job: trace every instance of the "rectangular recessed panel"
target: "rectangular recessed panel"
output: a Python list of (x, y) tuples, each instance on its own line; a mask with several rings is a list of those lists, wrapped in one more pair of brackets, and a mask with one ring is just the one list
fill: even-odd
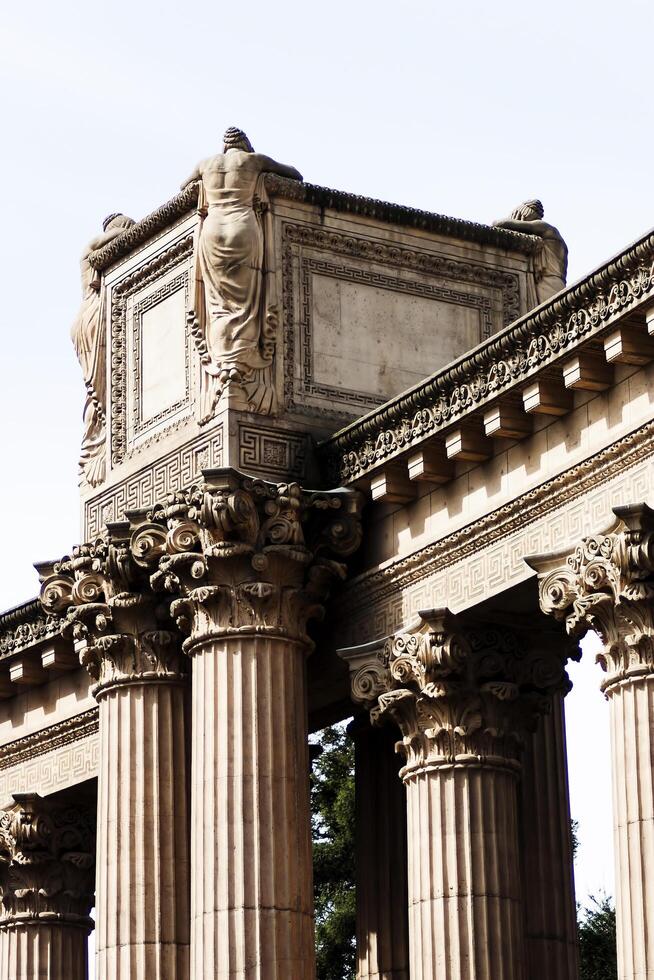
[(141, 419), (145, 421), (154, 418), (186, 397), (186, 357), (185, 290), (180, 288), (150, 308), (143, 311), (141, 322)]
[(312, 281), (313, 305), (313, 353), (312, 380), (315, 385), (371, 394), (385, 399), (420, 381), (459, 355), (479, 343), (482, 338), (482, 319), (483, 299), (471, 294), (467, 306), (459, 297), (457, 303), (414, 294), (408, 288), (401, 292), (314, 274)]

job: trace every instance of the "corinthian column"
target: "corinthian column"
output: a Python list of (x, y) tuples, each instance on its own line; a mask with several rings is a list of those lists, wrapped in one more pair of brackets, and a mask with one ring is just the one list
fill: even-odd
[(329, 549), (343, 556), (359, 544), (358, 495), (308, 494), (296, 486), (263, 484), (227, 470), (208, 473), (206, 487), (154, 511), (154, 521), (135, 531), (132, 546), (142, 562), (151, 562), (153, 587), (178, 595), (173, 608), (179, 627), (189, 634), (183, 648), (192, 661), (192, 819), (191, 976), (269, 980), (310, 980), (315, 974), (307, 734), (306, 658), (312, 646), (306, 631), (307, 619), (320, 613), (331, 581), (343, 575), (343, 567), (322, 555)]
[(87, 942), (93, 923), (89, 916), (93, 903), (93, 884), (95, 837), (95, 818), (83, 808), (54, 806), (35, 794), (14, 795), (15, 804), (0, 815), (0, 894), (2, 898), (2, 911), (0, 915), (0, 980), (87, 980)]
[(618, 965), (619, 980), (654, 980), (654, 754), (652, 744), (654, 717), (654, 513), (645, 504), (615, 509), (616, 524), (609, 533), (585, 538), (571, 554), (530, 559), (530, 564), (539, 571), (541, 608), (565, 622), (568, 633), (578, 638), (591, 628), (599, 633), (605, 649), (598, 659), (606, 674), (602, 687), (609, 702), (612, 750)]
[(526, 655), (510, 632), (493, 629), (463, 633), (447, 610), (423, 612), (419, 626), (390, 640), (376, 661), (358, 668), (352, 683), (354, 697), (374, 706), (371, 713), (374, 722), (390, 716), (402, 731), (405, 764), (400, 773), (407, 789), (409, 940), (411, 980), (523, 980), (525, 973), (524, 927), (519, 856), (518, 796), (521, 747), (525, 729), (533, 724), (545, 696), (567, 685), (561, 660)]
[[(565, 728), (564, 698), (558, 693), (552, 698), (551, 709), (540, 719), (537, 730), (526, 738), (524, 755), (521, 798), (526, 935), (527, 973), (529, 980), (577, 980), (579, 973), (576, 913)], [(551, 642), (561, 646), (565, 644), (566, 638), (552, 637)]]
[(400, 732), (392, 725), (371, 727), (367, 713), (361, 713), (352, 724), (351, 731), (355, 740), (356, 874), (357, 927), (356, 932), (357, 962), (357, 980), (409, 980), (409, 971), (407, 904), (406, 794), (399, 776), (400, 760), (394, 748)]
[(125, 586), (136, 587), (139, 569), (128, 557), (125, 542), (77, 549), (72, 558), (59, 562), (41, 590), (45, 608), (67, 608), (64, 630), (74, 635), (81, 662), (86, 665), (94, 682), (93, 692), (99, 704), (100, 760), (98, 779), (98, 842), (96, 896), (96, 974), (99, 980), (186, 980), (189, 976), (189, 857), (184, 678), (179, 637), (166, 625), (166, 607), (159, 608), (147, 591), (147, 576), (142, 584), (143, 591), (124, 592)]

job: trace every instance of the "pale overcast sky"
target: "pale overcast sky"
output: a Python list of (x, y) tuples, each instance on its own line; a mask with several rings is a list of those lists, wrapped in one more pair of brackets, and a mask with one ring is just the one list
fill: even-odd
[[(527, 3), (523, 0), (447, 3), (436, 0), (245, 3), (120, 0), (105, 4), (37, 1), (4, 6), (0, 36), (1, 190), (2, 355), (0, 362), (3, 479), (0, 484), (4, 560), (0, 566), (0, 609), (34, 595), (37, 585), (31, 562), (63, 554), (78, 536), (76, 465), (81, 426), (82, 383), (68, 334), (79, 300), (78, 255), (108, 212), (119, 210), (138, 218), (172, 196), (198, 159), (220, 148), (220, 136), (228, 124), (245, 127), (256, 148), (300, 169), (308, 181), (488, 223), (527, 197), (542, 197), (547, 219), (558, 226), (570, 245), (570, 279), (578, 278), (654, 224), (650, 171), (654, 147), (650, 107), (653, 6), (645, 0)], [(578, 867), (579, 895), (612, 885), (606, 705), (598, 692), (599, 672), (589, 657), (571, 672), (578, 686), (569, 700), (573, 810), (581, 824), (582, 850)]]

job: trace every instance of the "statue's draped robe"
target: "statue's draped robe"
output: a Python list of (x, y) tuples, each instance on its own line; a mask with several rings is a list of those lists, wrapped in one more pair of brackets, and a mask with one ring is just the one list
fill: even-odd
[(542, 247), (534, 258), (537, 299), (538, 303), (542, 303), (565, 287), (566, 283), (567, 257), (567, 252), (565, 244), (557, 231), (556, 235), (542, 237)]
[(87, 482), (92, 486), (98, 485), (105, 478), (105, 425), (106, 403), (106, 330), (103, 317), (97, 275), (88, 261), (88, 255), (83, 255), (81, 262), (81, 272), (83, 297), (80, 310), (71, 332), (73, 344), (80, 363), (86, 388), (86, 396), (83, 415), (84, 430), (81, 449), (80, 468)]
[(251, 406), (259, 411), (270, 411), (264, 402), (271, 397), (271, 384), (262, 374), (270, 367), (271, 358), (263, 355), (261, 342), (263, 309), (264, 235), (261, 204), (265, 198), (263, 174), (255, 166), (248, 166), (248, 155), (240, 153), (244, 165), (228, 170), (227, 186), (219, 186), (226, 169), (224, 155), (207, 160), (200, 168), (201, 178), (198, 206), (201, 222), (197, 243), (196, 283), (203, 295), (197, 295), (195, 306), (198, 318), (204, 322), (203, 343), (206, 348), (203, 361), (207, 375), (201, 410), (204, 419), (212, 416), (220, 390), (218, 379), (224, 382), (232, 371), (238, 372), (236, 379), (246, 389)]

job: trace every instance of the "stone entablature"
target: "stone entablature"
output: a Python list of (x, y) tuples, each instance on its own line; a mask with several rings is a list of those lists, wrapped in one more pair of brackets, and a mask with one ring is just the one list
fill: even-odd
[(402, 502), (416, 495), (416, 480), (442, 484), (453, 478), (453, 462), (483, 460), (493, 455), (493, 438), (521, 440), (531, 434), (533, 414), (564, 415), (572, 409), (574, 390), (601, 391), (612, 386), (612, 364), (643, 365), (654, 357), (654, 312), (651, 305), (654, 292), (654, 237), (650, 233), (624, 253), (478, 347), (433, 376), (333, 436), (320, 447), (320, 454), (335, 482), (372, 484), (373, 499)]

